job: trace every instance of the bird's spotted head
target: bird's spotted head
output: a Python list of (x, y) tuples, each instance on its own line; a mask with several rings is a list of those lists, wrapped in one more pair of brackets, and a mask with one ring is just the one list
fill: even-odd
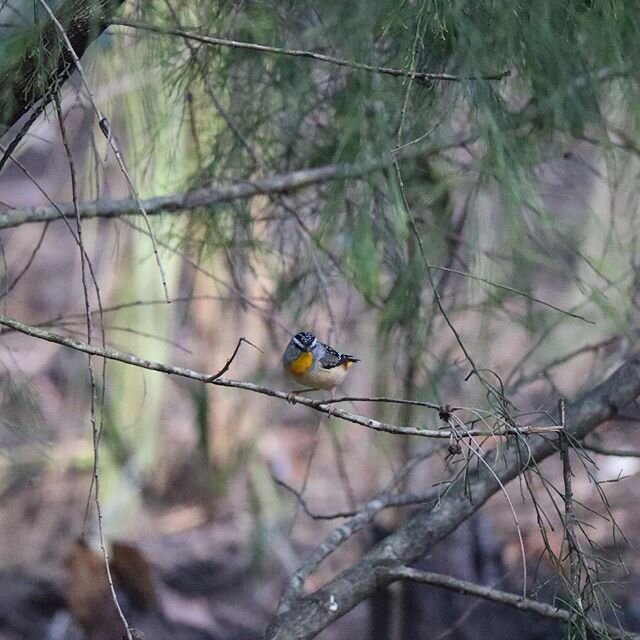
[(317, 341), (315, 335), (310, 332), (299, 332), (294, 336), (292, 340), (296, 347), (303, 351), (308, 352), (312, 350), (316, 345)]

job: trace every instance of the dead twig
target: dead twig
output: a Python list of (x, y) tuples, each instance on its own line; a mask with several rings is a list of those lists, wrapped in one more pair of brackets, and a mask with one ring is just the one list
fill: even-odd
[(205, 379), (205, 382), (213, 382), (217, 380), (223, 376), (227, 372), (229, 368), (236, 356), (238, 352), (240, 347), (243, 342), (253, 347), (262, 353), (264, 353), (260, 348), (244, 337), (241, 337), (238, 341), (234, 350), (223, 367), (215, 374), (212, 375)]

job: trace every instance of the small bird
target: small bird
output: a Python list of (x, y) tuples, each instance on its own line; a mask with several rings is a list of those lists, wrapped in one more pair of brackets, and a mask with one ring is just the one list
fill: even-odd
[(342, 382), (352, 364), (360, 360), (354, 356), (340, 353), (330, 346), (318, 340), (312, 332), (303, 331), (296, 334), (289, 342), (284, 352), (282, 360), (284, 369), (294, 381), (311, 388), (306, 391), (317, 390), (332, 390)]

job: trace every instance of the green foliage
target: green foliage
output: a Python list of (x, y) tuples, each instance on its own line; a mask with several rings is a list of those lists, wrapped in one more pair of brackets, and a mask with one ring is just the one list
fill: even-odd
[[(173, 34), (114, 28), (95, 71), (114, 78), (125, 68), (134, 70), (139, 88), (104, 105), (109, 115), (123, 129), (138, 191), (144, 196), (272, 175), (329, 164), (358, 164), (386, 158), (398, 146), (398, 166), (289, 193), (217, 206), (192, 214), (188, 224), (164, 226), (163, 234), (175, 247), (184, 242), (200, 259), (222, 256), (238, 293), (264, 268), (273, 282), (267, 296), (273, 308), (295, 317), (334, 311), (337, 290), (353, 289), (364, 307), (376, 310), (376, 331), (382, 340), (403, 341), (408, 333), (418, 337), (424, 371), (439, 366), (428, 347), (449, 333), (442, 310), (456, 320), (473, 308), (483, 311), (486, 323), (504, 315), (516, 316), (533, 333), (558, 311), (533, 303), (547, 276), (615, 324), (596, 292), (623, 267), (615, 258), (629, 247), (623, 230), (602, 246), (585, 246), (591, 229), (600, 225), (590, 207), (567, 214), (559, 202), (545, 196), (539, 174), (549, 163), (558, 162), (581, 141), (605, 142), (612, 172), (618, 153), (608, 139), (614, 129), (628, 135), (627, 148), (632, 150), (637, 128), (640, 11), (629, 2), (595, 2), (426, 0), (401, 3), (383, 0), (359, 3), (297, 1), (212, 3), (195, 0), (184, 3), (150, 2), (127, 6), (127, 17), (157, 25), (161, 31), (177, 28), (232, 40), (296, 51), (299, 55), (259, 51), (241, 46), (215, 46)], [(349, 65), (355, 64), (450, 75), (450, 80), (415, 81)], [(36, 49), (42, 54), (62, 45), (50, 37)], [(311, 52), (345, 61), (343, 65), (312, 59)], [(0, 48), (20, 48), (18, 39), (4, 39)]]
[[(414, 368), (424, 388), (432, 388), (428, 372), (444, 367), (432, 346), (453, 338), (449, 322), (466, 326), (442, 354), (462, 357), (452, 344), (475, 339), (484, 346), (487, 327), (505, 317), (514, 318), (533, 336), (557, 320), (577, 322), (536, 300), (546, 298), (545, 284), (552, 279), (560, 293), (550, 304), (561, 309), (579, 305), (618, 326), (602, 292), (628, 267), (616, 258), (631, 248), (632, 221), (627, 216), (615, 233), (601, 234), (601, 222), (589, 205), (568, 207), (546, 191), (545, 181), (552, 172), (560, 183), (578, 167), (573, 150), (587, 139), (591, 145), (579, 160), (588, 165), (602, 141), (608, 165), (594, 169), (614, 181), (626, 171), (610, 133), (623, 131), (625, 148), (633, 151), (637, 128), (640, 12), (630, 2), (596, 2), (425, 0), (416, 3), (379, 0), (363, 3), (297, 1), (212, 3), (195, 0), (185, 3), (148, 2), (128, 9), (130, 18), (157, 25), (161, 31), (178, 28), (221, 38), (297, 51), (300, 55), (259, 51), (241, 46), (215, 46), (173, 34), (113, 28), (110, 48), (102, 52), (103, 72), (115, 75), (124, 66), (143, 74), (142, 88), (108, 104), (110, 117), (120, 117), (142, 195), (148, 195), (270, 176), (328, 164), (361, 164), (386, 158), (398, 147), (398, 165), (292, 192), (218, 205), (191, 215), (188, 224), (163, 227), (164, 238), (193, 250), (198, 260), (221, 256), (240, 298), (255, 276), (268, 274), (265, 296), (274, 311), (291, 317), (291, 324), (327, 313), (334, 320), (344, 290), (355, 291), (363, 308), (375, 310), (377, 337), (399, 352), (412, 335), (422, 360)], [(451, 76), (449, 80), (417, 81), (349, 66), (353, 63)], [(592, 180), (575, 186), (575, 200), (600, 187)], [(313, 59), (306, 51), (345, 61), (344, 65)], [(483, 317), (477, 324), (467, 320), (472, 310)], [(592, 230), (601, 241), (589, 243)]]

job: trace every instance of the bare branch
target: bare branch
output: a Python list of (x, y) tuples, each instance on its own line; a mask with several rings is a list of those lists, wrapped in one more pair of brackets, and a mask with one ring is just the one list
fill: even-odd
[[(187, 193), (183, 192), (142, 200), (142, 206), (148, 215), (157, 215), (163, 213), (176, 213), (252, 197), (258, 195), (284, 193), (333, 180), (352, 178), (358, 178), (390, 166), (393, 161), (393, 154), (388, 154), (381, 158), (357, 164), (334, 164), (292, 172), (254, 180), (239, 181), (228, 185), (198, 189)], [(63, 216), (74, 218), (74, 208), (72, 202), (55, 206), (31, 207), (0, 211), (0, 229), (10, 228), (29, 223), (53, 221)], [(117, 218), (128, 215), (141, 215), (137, 200), (132, 198), (114, 201), (96, 201), (78, 204), (80, 218)], [(416, 147), (403, 152), (399, 160), (433, 155), (465, 143), (467, 138), (460, 137), (443, 144), (426, 147)]]
[(256, 52), (305, 58), (344, 67), (397, 77), (409, 78), (416, 81), (424, 83), (436, 81), (456, 82), (474, 80), (500, 80), (510, 75), (509, 70), (486, 75), (460, 76), (444, 73), (434, 73), (414, 71), (409, 71), (402, 69), (370, 65), (309, 51), (282, 48), (238, 41), (202, 34), (189, 30), (170, 28), (121, 19), (113, 19), (110, 24), (148, 31), (164, 35), (172, 35), (199, 42), (212, 46), (221, 46), (256, 51)]

